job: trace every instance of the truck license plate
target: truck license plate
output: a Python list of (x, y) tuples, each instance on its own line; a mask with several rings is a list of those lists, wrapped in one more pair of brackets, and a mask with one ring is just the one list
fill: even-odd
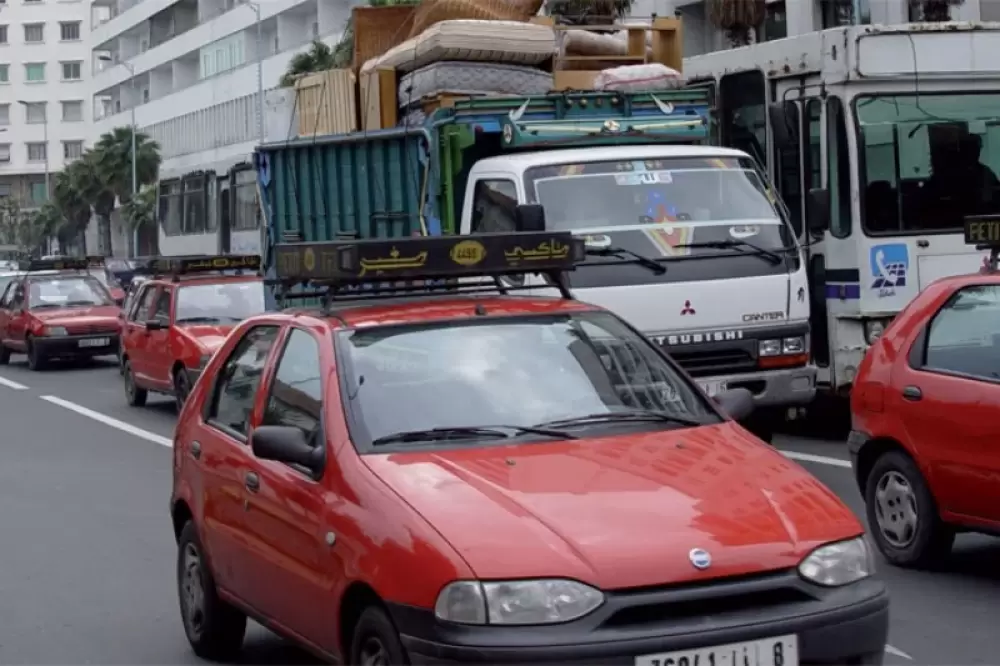
[(708, 397), (713, 397), (725, 390), (725, 382), (721, 381), (701, 381), (703, 382), (698, 382), (703, 391)]
[(79, 347), (104, 347), (110, 345), (110, 338), (94, 338), (92, 339), (83, 339), (78, 342)]
[(635, 657), (635, 666), (799, 666), (797, 639), (795, 634), (760, 640), (705, 648)]

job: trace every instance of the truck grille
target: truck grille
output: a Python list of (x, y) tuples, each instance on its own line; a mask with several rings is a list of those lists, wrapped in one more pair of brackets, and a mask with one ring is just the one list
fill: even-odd
[(694, 350), (681, 349), (667, 350), (673, 359), (691, 375), (695, 377), (742, 373), (756, 370), (756, 362), (751, 353), (745, 349), (733, 348)]

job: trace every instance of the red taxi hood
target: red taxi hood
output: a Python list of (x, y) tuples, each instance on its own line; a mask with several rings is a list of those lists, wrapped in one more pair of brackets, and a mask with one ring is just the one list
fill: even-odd
[[(482, 579), (566, 577), (588, 582), (606, 590), (692, 581), (794, 567), (817, 545), (862, 534), (862, 526), (836, 496), (796, 464), (755, 439), (734, 423), (701, 428), (566, 442), (547, 442), (505, 447), (459, 448), (447, 451), (363, 456), (368, 466), (443, 535)], [(706, 571), (697, 571), (688, 556), (695, 547), (709, 551), (713, 564)]]
[(177, 327), (179, 331), (198, 346), (204, 353), (211, 354), (215, 352), (224, 342), (229, 333), (235, 328), (235, 325), (186, 325)]
[(31, 315), (36, 319), (50, 326), (83, 326), (113, 323), (117, 325), (119, 321), (120, 308), (114, 304), (105, 306), (85, 307), (78, 307), (62, 309), (54, 309), (32, 310)]

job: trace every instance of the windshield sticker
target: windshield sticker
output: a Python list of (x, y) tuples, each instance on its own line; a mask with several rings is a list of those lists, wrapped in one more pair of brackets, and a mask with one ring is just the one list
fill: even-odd
[(602, 249), (610, 247), (612, 244), (612, 240), (610, 236), (603, 234), (587, 234), (582, 236), (584, 240), (585, 246), (589, 249)]
[(584, 173), (586, 168), (586, 164), (567, 164), (558, 168), (557, 172), (559, 176), (567, 176), (580, 175)]
[(740, 225), (731, 227), (730, 226), (729, 233), (733, 238), (742, 240), (759, 234), (761, 230), (759, 226), (753, 225)]
[(665, 225), (660, 227), (647, 228), (643, 230), (645, 234), (659, 251), (661, 255), (666, 257), (687, 256), (691, 254), (691, 248), (686, 246), (690, 243), (693, 236), (693, 228), (689, 225)]
[(616, 184), (623, 186), (636, 186), (660, 184), (670, 184), (674, 182), (670, 171), (646, 171), (644, 172), (636, 172), (625, 174), (616, 174), (615, 177)]

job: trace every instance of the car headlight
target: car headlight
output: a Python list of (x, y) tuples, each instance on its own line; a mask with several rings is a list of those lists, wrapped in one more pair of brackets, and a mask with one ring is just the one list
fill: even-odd
[(464, 624), (534, 625), (567, 622), (589, 614), (603, 603), (605, 597), (601, 591), (579, 582), (560, 579), (545, 579), (521, 581), (457, 581), (449, 584), (440, 593), (435, 605), (435, 614), (440, 620)]
[(46, 326), (43, 331), (44, 335), (48, 336), (59, 337), (68, 335), (68, 331), (65, 327), (55, 326)]
[(803, 578), (823, 586), (836, 587), (849, 584), (873, 575), (875, 570), (874, 558), (864, 536), (853, 539), (821, 546), (808, 555), (800, 564), (798, 568), (799, 573)]

